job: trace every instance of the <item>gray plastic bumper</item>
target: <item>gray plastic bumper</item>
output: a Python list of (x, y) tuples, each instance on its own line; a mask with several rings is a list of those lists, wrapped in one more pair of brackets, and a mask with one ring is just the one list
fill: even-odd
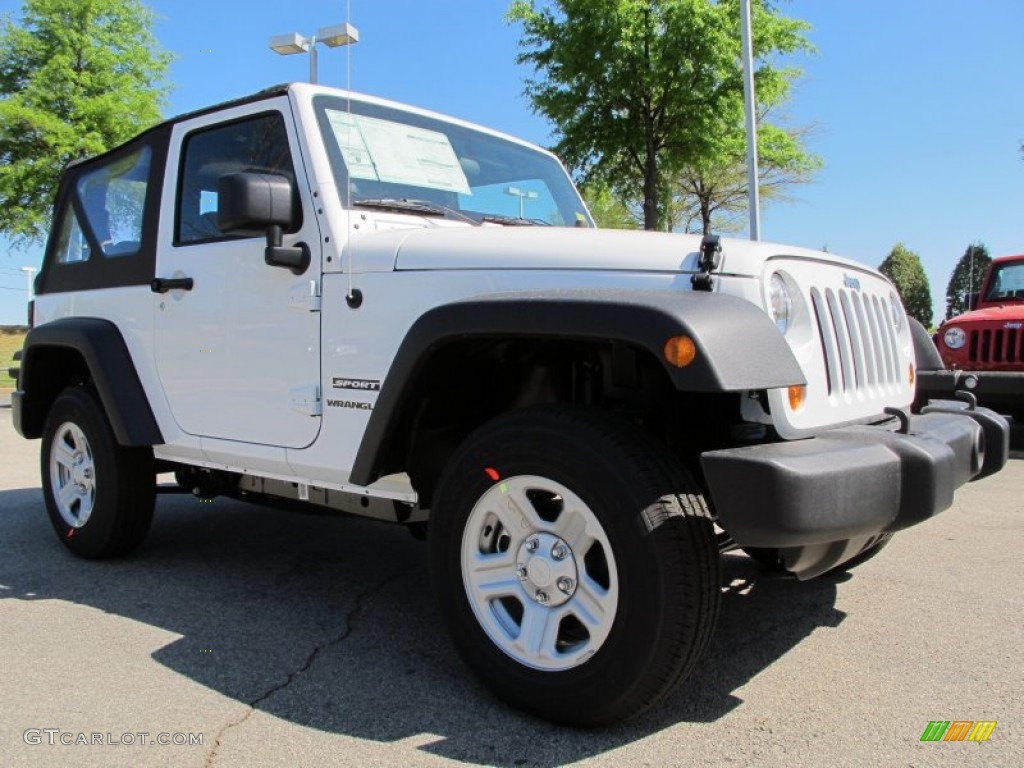
[(966, 391), (972, 393), (981, 403), (1014, 411), (1018, 411), (1024, 408), (1024, 371), (972, 371), (950, 370), (918, 370), (916, 385), (917, 398), (914, 405), (922, 406), (937, 398), (942, 399), (956, 397), (957, 391)]
[(900, 530), (934, 516), (952, 505), (954, 490), (966, 482), (999, 471), (1008, 458), (1009, 427), (1004, 418), (984, 408), (968, 410), (964, 403), (944, 401), (933, 405), (934, 412), (909, 418), (906, 433), (888, 425), (839, 428), (811, 439), (707, 452), (702, 455), (702, 463), (719, 523), (739, 546), (787, 548), (826, 543)]

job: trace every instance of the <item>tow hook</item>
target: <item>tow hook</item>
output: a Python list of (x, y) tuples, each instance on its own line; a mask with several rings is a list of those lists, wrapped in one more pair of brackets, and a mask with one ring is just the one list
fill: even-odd
[(908, 409), (893, 407), (885, 407), (884, 412), (888, 415), (894, 416), (900, 420), (900, 427), (897, 431), (901, 434), (909, 434), (910, 423), (911, 417)]

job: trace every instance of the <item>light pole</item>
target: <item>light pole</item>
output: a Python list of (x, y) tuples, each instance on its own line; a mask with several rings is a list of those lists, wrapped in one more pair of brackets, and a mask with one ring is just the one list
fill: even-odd
[(27, 277), (27, 302), (31, 302), (33, 293), (33, 277), (38, 268), (28, 266), (24, 266), (20, 268), (22, 272), (26, 273)]
[(280, 55), (289, 55), (301, 53), (308, 53), (310, 57), (310, 70), (309, 81), (315, 85), (318, 80), (317, 54), (316, 45), (320, 42), (329, 47), (339, 47), (353, 44), (359, 41), (359, 33), (355, 27), (346, 22), (319, 29), (316, 35), (307, 38), (295, 32), (272, 36), (269, 40), (269, 47)]
[(758, 173), (756, 106), (753, 66), (753, 50), (751, 24), (751, 9), (750, 0), (741, 0), (741, 37), (743, 52), (743, 77), (747, 146), (748, 186), (749, 232), (750, 240), (760, 240), (759, 182)]
[(524, 201), (536, 199), (538, 198), (538, 193), (533, 191), (523, 191), (516, 187), (510, 186), (505, 191), (506, 194), (518, 198), (519, 202), (519, 218), (524, 219)]

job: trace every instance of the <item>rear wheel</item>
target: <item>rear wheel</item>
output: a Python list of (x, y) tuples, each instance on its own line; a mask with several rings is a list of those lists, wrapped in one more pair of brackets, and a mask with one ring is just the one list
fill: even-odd
[(41, 464), (42, 484), (48, 515), (62, 543), (77, 555), (88, 558), (104, 558), (124, 554), (141, 544), (150, 527), (155, 502), (155, 477), (151, 448), (124, 448), (118, 444), (99, 400), (91, 389), (77, 386), (65, 389), (54, 402), (47, 417), (42, 436)]
[(604, 724), (632, 716), (660, 701), (689, 673), (707, 647), (716, 621), (720, 597), (717, 544), (710, 515), (690, 476), (666, 459), (660, 447), (633, 427), (603, 415), (570, 408), (536, 408), (499, 417), (469, 437), (446, 466), (434, 500), (430, 529), (431, 570), (440, 613), (462, 655), (489, 687), (510, 703), (542, 717), (579, 725)]

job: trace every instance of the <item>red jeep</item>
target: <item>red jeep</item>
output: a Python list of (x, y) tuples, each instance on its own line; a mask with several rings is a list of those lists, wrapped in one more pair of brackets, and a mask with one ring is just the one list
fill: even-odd
[(980, 402), (1004, 413), (1011, 413), (1019, 420), (1024, 419), (1024, 255), (995, 258), (986, 273), (980, 294), (971, 300), (972, 310), (943, 323), (934, 340), (947, 371), (929, 371), (922, 375), (921, 387), (933, 395), (941, 396), (941, 392), (933, 392), (933, 387), (944, 389), (947, 397), (951, 388), (972, 390)]

